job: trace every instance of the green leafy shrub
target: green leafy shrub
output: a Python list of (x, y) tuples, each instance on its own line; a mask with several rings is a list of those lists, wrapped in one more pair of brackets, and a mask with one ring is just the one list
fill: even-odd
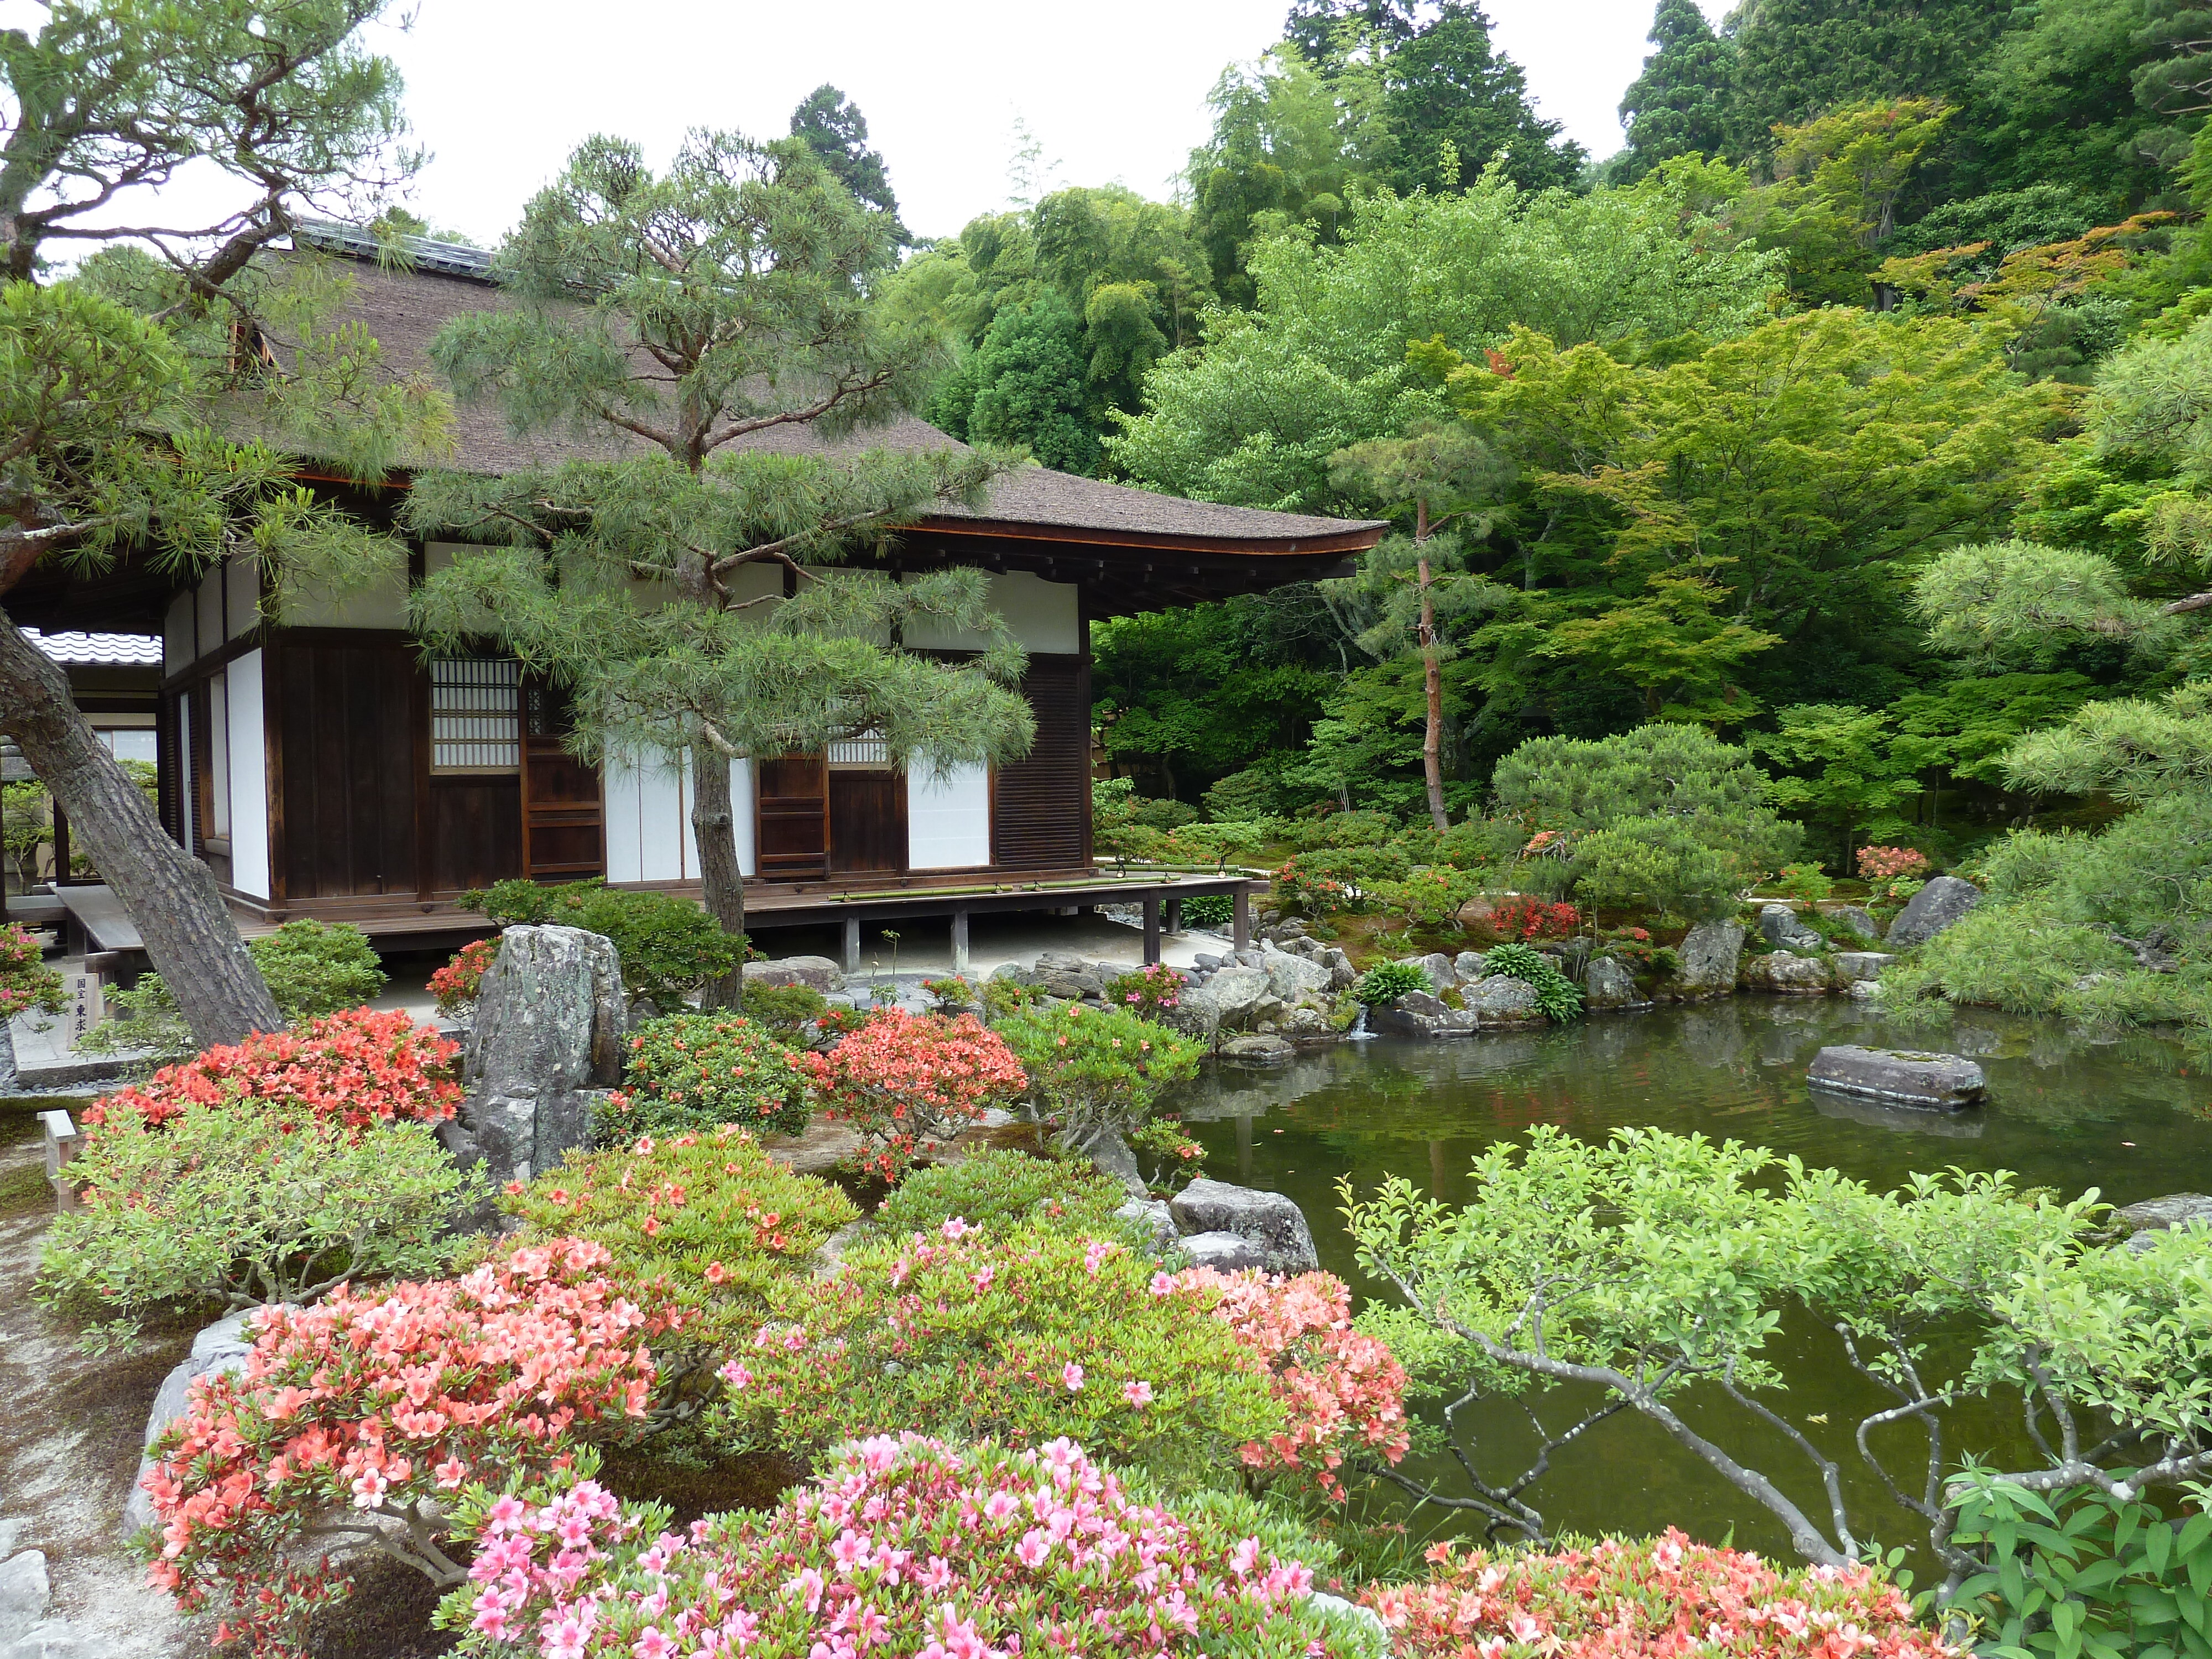
[(1570, 858), (1559, 866), (1566, 884), (1593, 904), (1626, 908), (1646, 905), (1661, 914), (1703, 919), (1725, 914), (1735, 906), (1735, 896), (1759, 873), (1727, 849), (1707, 842), (1690, 823), (1668, 817), (1628, 821), (1583, 834), (1571, 841)]
[(1817, 864), (1797, 863), (1784, 866), (1777, 875), (1763, 884), (1766, 891), (1784, 899), (1816, 903), (1830, 897), (1833, 890), (1833, 882)]
[(1207, 816), (1215, 820), (1245, 821), (1277, 818), (1285, 811), (1286, 803), (1279, 772), (1256, 767), (1228, 775), (1202, 792), (1201, 799)]
[[(301, 919), (284, 923), (275, 933), (251, 942), (247, 947), (286, 1023), (293, 1024), (366, 1004), (383, 991), (388, 979), (367, 936), (356, 927)], [(193, 1053), (198, 1046), (161, 976), (149, 973), (130, 990), (112, 992), (106, 1000), (126, 1017), (105, 1023), (87, 1036), (83, 1045), (97, 1051), (146, 1048), (165, 1060)]]
[(816, 1036), (815, 1024), (830, 1006), (822, 994), (805, 984), (772, 985), (749, 980), (743, 987), (742, 1005), (744, 1017), (772, 1032), (780, 1040), (793, 1047), (804, 1046)]
[(1127, 1139), (1147, 1190), (1160, 1196), (1173, 1196), (1203, 1174), (1206, 1152), (1202, 1145), (1185, 1133), (1179, 1121), (1160, 1117), (1134, 1132)]
[(128, 1344), (143, 1319), (156, 1312), (310, 1303), (343, 1280), (435, 1274), (454, 1256), (453, 1219), (486, 1195), (481, 1174), (459, 1170), (425, 1122), (378, 1122), (358, 1129), (276, 1103), (234, 1099), (218, 1106), (193, 1106), (159, 1121), (123, 1114), (102, 1127), (67, 1168), (82, 1189), (84, 1207), (57, 1215), (43, 1244), (38, 1294), (48, 1306), (101, 1319), (87, 1339), (94, 1348)]
[(668, 893), (610, 890), (598, 878), (550, 887), (521, 878), (513, 878), (460, 895), (461, 908), (480, 910), (499, 926), (544, 923), (577, 927), (609, 938), (619, 953), (624, 987), (631, 996), (649, 999), (658, 1009), (674, 1010), (706, 981), (730, 974), (742, 961), (744, 941), (729, 935), (693, 900)]
[(686, 1013), (663, 1017), (643, 1024), (630, 1036), (625, 1086), (601, 1109), (599, 1131), (603, 1140), (619, 1141), (717, 1127), (722, 1124), (796, 1133), (806, 1121), (807, 1083), (789, 1049), (763, 1027), (737, 1016)]
[(1680, 957), (1674, 948), (1655, 943), (1649, 930), (1635, 925), (1607, 929), (1600, 936), (1599, 954), (1613, 956), (1637, 975), (1671, 975), (1680, 969)]
[(1233, 923), (1235, 900), (1230, 894), (1197, 896), (1182, 900), (1182, 917), (1187, 926), (1212, 929), (1228, 927)]
[(1050, 1009), (1027, 1011), (1002, 1022), (997, 1029), (1030, 1078), (1029, 1108), (1035, 1120), (1055, 1126), (1065, 1146), (1086, 1148), (1106, 1131), (1127, 1136), (1146, 1123), (1166, 1090), (1195, 1075), (1203, 1053), (1201, 1046), (1161, 1025), (1116, 1008), (1092, 1010), (1079, 1003), (1067, 1003)]
[(1187, 983), (1180, 971), (1160, 963), (1117, 975), (1105, 984), (1103, 1000), (1115, 1006), (1131, 1010), (1148, 1018), (1155, 1017), (1161, 1010), (1178, 1006)]
[(935, 1231), (953, 1217), (1000, 1235), (1032, 1218), (1047, 1219), (1069, 1231), (1116, 1236), (1114, 1212), (1128, 1197), (1119, 1182), (1082, 1161), (1038, 1158), (1004, 1148), (985, 1148), (956, 1162), (916, 1170), (887, 1195), (872, 1218), (876, 1231), (893, 1237)]
[(1959, 1524), (1954, 1543), (1984, 1547), (1992, 1565), (1961, 1583), (1949, 1605), (1978, 1611), (1995, 1652), (2033, 1656), (2072, 1654), (2092, 1659), (2212, 1650), (2200, 1630), (2203, 1591), (2212, 1582), (2212, 1511), (2183, 1516), (2179, 1529), (2159, 1506), (2142, 1501), (2124, 1501), (2089, 1487), (2045, 1496), (1971, 1476), (1953, 1495)]
[(1280, 1433), (1286, 1420), (1261, 1368), (1230, 1328), (1193, 1298), (1152, 1294), (1153, 1263), (1128, 1248), (1037, 1224), (997, 1235), (950, 1220), (934, 1232), (867, 1243), (847, 1255), (843, 1273), (798, 1286), (757, 1340), (723, 1369), (728, 1392), (707, 1416), (707, 1432), (730, 1452), (766, 1449), (810, 1458), (843, 1441), (924, 1425), (948, 1438), (1033, 1447), (1066, 1436), (1092, 1452), (1183, 1486), (1236, 1480), (1239, 1447)]
[(2056, 905), (2047, 900), (2005, 905), (1981, 904), (1882, 972), (1885, 1000), (1893, 1010), (1905, 1014), (1916, 999), (1937, 996), (1953, 1002), (1994, 1006), (2015, 1012), (2051, 1012), (2078, 981), (2094, 974), (2124, 974), (2136, 969), (2135, 958), (2126, 949), (2090, 926), (2065, 921)]
[(1277, 869), (1273, 879), (1279, 902), (1315, 915), (1326, 915), (1355, 908), (1380, 896), (1388, 884), (1403, 881), (1411, 871), (1410, 859), (1403, 849), (1388, 845), (1326, 848), (1295, 855)]
[(1353, 985), (1352, 994), (1361, 1003), (1370, 1007), (1393, 1003), (1399, 996), (1413, 991), (1433, 992), (1434, 985), (1425, 970), (1412, 963), (1386, 962), (1368, 969)]
[(1458, 926), (1460, 908), (1481, 893), (1482, 884), (1479, 876), (1445, 866), (1413, 870), (1403, 882), (1380, 884), (1376, 896), (1387, 908), (1403, 916), (1410, 927), (1434, 930)]
[(921, 982), (921, 988), (932, 1000), (933, 1013), (949, 1016), (966, 1012), (976, 1005), (978, 1000), (975, 987), (966, 978), (957, 975), (926, 980)]
[(824, 1239), (857, 1218), (859, 1212), (841, 1188), (769, 1158), (751, 1131), (727, 1124), (708, 1131), (651, 1137), (603, 1152), (569, 1151), (559, 1166), (503, 1194), (500, 1206), (523, 1224), (523, 1236), (500, 1247), (582, 1237), (605, 1247), (611, 1259), (605, 1273), (638, 1303), (685, 1310), (682, 1328), (690, 1344), (732, 1340), (751, 1328), (791, 1282), (809, 1273)]
[(1487, 974), (1510, 975), (1533, 986), (1540, 1008), (1553, 1022), (1565, 1024), (1580, 1016), (1582, 1010), (1581, 991), (1547, 957), (1525, 943), (1511, 941), (1492, 947), (1485, 956)]
[(1030, 1007), (1042, 997), (1042, 988), (1024, 984), (1011, 979), (994, 976), (985, 981), (981, 992), (981, 1000), (987, 1018), (996, 1024)]
[(1397, 825), (1388, 813), (1370, 811), (1330, 812), (1316, 817), (1294, 821), (1288, 838), (1303, 851), (1383, 847), (1397, 835)]

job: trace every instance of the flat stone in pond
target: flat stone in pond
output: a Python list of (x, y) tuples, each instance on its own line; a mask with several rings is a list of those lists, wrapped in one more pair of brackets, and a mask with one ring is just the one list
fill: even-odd
[(1368, 1029), (1379, 1035), (1440, 1038), (1473, 1036), (1477, 1027), (1477, 1016), (1471, 1011), (1450, 1008), (1432, 994), (1417, 990), (1403, 994), (1389, 1005), (1377, 1005), (1369, 1009)]
[(1986, 1092), (1986, 1081), (1979, 1065), (1960, 1056), (1917, 1051), (1869, 1048), (1855, 1045), (1838, 1045), (1821, 1048), (1808, 1070), (1808, 1079), (1814, 1085), (1931, 1110), (1954, 1110), (1979, 1103)]
[(1269, 1272), (1291, 1273), (1314, 1271), (1319, 1264), (1309, 1224), (1296, 1202), (1285, 1195), (1200, 1177), (1170, 1200), (1170, 1209), (1177, 1226), (1193, 1234), (1231, 1233), (1252, 1242)]
[(2149, 1249), (2156, 1242), (2158, 1233), (2175, 1228), (2200, 1224), (2212, 1226), (2212, 1195), (2193, 1193), (2176, 1193), (2115, 1209), (2114, 1221), (2131, 1230), (2127, 1248), (2138, 1252)]
[(1224, 1043), (1219, 1051), (1222, 1059), (1249, 1066), (1273, 1066), (1287, 1064), (1295, 1057), (1296, 1050), (1291, 1043), (1281, 1036), (1272, 1034), (1256, 1034), (1234, 1037)]

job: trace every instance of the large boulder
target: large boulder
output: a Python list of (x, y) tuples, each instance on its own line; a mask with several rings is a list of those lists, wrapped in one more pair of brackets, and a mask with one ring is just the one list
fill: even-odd
[(592, 1109), (606, 1090), (621, 1082), (628, 1020), (617, 951), (609, 939), (581, 930), (554, 925), (506, 929), (495, 962), (484, 977), (464, 1057), (462, 1123), (497, 1184), (550, 1169), (568, 1149), (587, 1141)]
[(1795, 994), (1826, 994), (1832, 986), (1832, 971), (1827, 963), (1818, 957), (1800, 955), (1779, 949), (1747, 958), (1741, 970), (1741, 984), (1747, 989)]
[(1174, 1006), (1162, 1008), (1154, 1018), (1174, 1030), (1210, 1045), (1221, 1026), (1221, 1004), (1211, 983), (1185, 985)]
[(139, 1469), (124, 1507), (121, 1535), (126, 1543), (155, 1519), (154, 1504), (143, 1483), (155, 1469), (149, 1449), (171, 1423), (186, 1411), (190, 1383), (200, 1376), (241, 1372), (253, 1351), (254, 1339), (249, 1328), (252, 1310), (234, 1314), (199, 1331), (187, 1356), (170, 1370), (157, 1391), (144, 1428)]
[(1159, 1255), (1176, 1247), (1179, 1235), (1169, 1206), (1164, 1200), (1132, 1196), (1115, 1212), (1115, 1218), (1126, 1224), (1152, 1255)]
[(744, 963), (741, 972), (745, 983), (766, 986), (803, 986), (825, 994), (845, 990), (846, 981), (836, 963), (820, 956), (805, 955)]
[(1452, 960), (1452, 968), (1457, 981), (1462, 983), (1470, 983), (1485, 976), (1487, 971), (1485, 953), (1470, 951), (1462, 951)]
[(1583, 988), (1584, 1007), (1593, 1010), (1614, 1009), (1630, 1006), (1640, 1000), (1633, 975), (1626, 965), (1612, 956), (1599, 956), (1589, 963)]
[(1262, 963), (1272, 993), (1285, 1002), (1293, 1004), (1306, 992), (1324, 992), (1330, 988), (1333, 975), (1329, 966), (1303, 956), (1270, 948), (1263, 951)]
[(2212, 1227), (2212, 1195), (2195, 1193), (2178, 1193), (2119, 1207), (2113, 1212), (2115, 1221), (2131, 1231), (2127, 1247), (2138, 1252), (2148, 1249), (2156, 1242), (2158, 1233), (2174, 1228), (2193, 1226)]
[(1863, 907), (1844, 903), (1823, 903), (1818, 907), (1823, 915), (1846, 927), (1859, 938), (1869, 942), (1879, 942), (1881, 937), (1881, 930), (1869, 912)]
[(1428, 978), (1432, 990), (1438, 994), (1455, 988), (1459, 981), (1453, 958), (1441, 952), (1399, 959), (1399, 964), (1419, 969)]
[(1285, 1195), (1203, 1178), (1194, 1181), (1169, 1201), (1176, 1225), (1190, 1234), (1227, 1232), (1253, 1242), (1261, 1249), (1267, 1272), (1291, 1274), (1316, 1270), (1319, 1265), (1310, 1228), (1298, 1205)]
[(1467, 1007), (1481, 1027), (1525, 1025), (1539, 1023), (1545, 1018), (1534, 986), (1523, 980), (1507, 975), (1488, 975), (1466, 988), (1462, 994)]
[(1789, 904), (1768, 902), (1760, 908), (1758, 922), (1760, 933), (1771, 945), (1802, 956), (1817, 954), (1826, 944), (1822, 935), (1802, 921)]
[(1924, 1109), (1954, 1110), (1979, 1103), (1986, 1093), (1986, 1081), (1979, 1065), (1959, 1055), (1905, 1050), (1867, 1048), (1855, 1044), (1821, 1048), (1808, 1071), (1808, 1082), (1820, 1087)]
[(1270, 976), (1264, 968), (1239, 965), (1222, 968), (1207, 982), (1206, 988), (1212, 994), (1217, 1008), (1218, 1029), (1232, 1030), (1245, 1029), (1257, 1023), (1261, 1004), (1273, 995)]
[(42, 1550), (27, 1550), (11, 1555), (0, 1565), (0, 1659), (76, 1659), (80, 1645), (65, 1620), (50, 1616), (51, 1589), (46, 1559)]
[(1833, 959), (1838, 981), (1847, 986), (1878, 981), (1883, 969), (1896, 959), (1893, 954), (1874, 951), (1838, 952)]
[(1258, 1243), (1228, 1231), (1209, 1231), (1182, 1237), (1177, 1242), (1194, 1267), (1210, 1267), (1226, 1273), (1265, 1266), (1265, 1255)]
[(1287, 1064), (1295, 1058), (1296, 1050), (1291, 1043), (1282, 1036), (1274, 1034), (1254, 1034), (1231, 1037), (1221, 1045), (1219, 1054), (1223, 1060), (1244, 1065), (1269, 1066)]
[(1745, 927), (1735, 920), (1713, 920), (1693, 926), (1676, 951), (1678, 967), (1665, 988), (1668, 995), (1682, 1000), (1730, 994), (1735, 988)]
[(1472, 1036), (1477, 1028), (1476, 1015), (1464, 1009), (1451, 1009), (1434, 995), (1422, 991), (1406, 992), (1389, 1004), (1370, 1007), (1368, 1018), (1368, 1030), (1380, 1035), (1437, 1038)]
[(1890, 925), (1886, 941), (1894, 950), (1922, 944), (1955, 924), (1980, 902), (1982, 890), (1963, 878), (1940, 875), (1929, 880), (1911, 900)]

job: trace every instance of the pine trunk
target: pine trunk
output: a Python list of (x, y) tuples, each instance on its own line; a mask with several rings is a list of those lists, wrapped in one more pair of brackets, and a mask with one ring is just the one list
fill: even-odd
[(219, 893), (210, 872), (170, 838), (142, 791), (100, 744), (74, 705), (64, 673), (0, 612), (0, 728), (15, 738), (33, 771), (69, 817), (73, 835), (85, 845), (103, 879), (124, 903), (145, 944), (148, 955), (200, 1044), (235, 1043), (252, 1032), (281, 1030), (284, 1023)]
[[(702, 738), (692, 749), (693, 811), (692, 823), (700, 865), (704, 908), (727, 934), (742, 940), (745, 927), (743, 877), (736, 848), (730, 761)], [(708, 1009), (736, 1009), (742, 1001), (742, 967), (706, 984), (702, 1005)]]

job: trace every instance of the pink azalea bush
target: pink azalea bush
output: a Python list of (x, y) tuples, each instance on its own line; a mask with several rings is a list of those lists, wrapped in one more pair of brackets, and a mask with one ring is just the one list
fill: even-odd
[(1026, 1088), (1029, 1079), (1007, 1044), (970, 1014), (951, 1018), (886, 1008), (840, 1039), (828, 1053), (798, 1057), (816, 1084), (825, 1117), (849, 1123), (863, 1137), (862, 1169), (893, 1182), (909, 1166), (920, 1138), (947, 1136), (978, 1120), (988, 1109), (1015, 1098)]
[(1028, 1447), (1069, 1436), (1097, 1454), (1187, 1481), (1236, 1462), (1245, 1443), (1273, 1440), (1288, 1427), (1263, 1363), (1194, 1297), (1170, 1294), (1172, 1282), (1123, 1243), (1066, 1233), (1046, 1223), (1000, 1231), (974, 1228), (956, 1216), (933, 1231), (866, 1243), (846, 1254), (842, 1273), (790, 1286), (769, 1322), (721, 1367), (724, 1396), (703, 1418), (708, 1433), (726, 1451), (774, 1450), (809, 1458), (847, 1439), (926, 1425), (932, 1432)]
[(0, 926), (0, 1019), (10, 1018), (34, 1006), (53, 1014), (60, 1014), (67, 1006), (59, 974), (44, 963), (41, 945), (21, 924), (9, 922)]
[(1312, 1571), (1232, 1523), (1249, 1510), (1181, 1515), (1141, 1500), (1066, 1440), (1028, 1451), (980, 1445), (963, 1451), (912, 1434), (848, 1445), (811, 1486), (787, 1495), (774, 1511), (707, 1516), (681, 1535), (665, 1531), (665, 1509), (623, 1504), (590, 1482), (485, 1498), (464, 1506), (463, 1522), (478, 1542), (470, 1585), (447, 1595), (439, 1623), (463, 1632), (459, 1652), (481, 1659), (732, 1659), (751, 1654), (849, 1659), (871, 1652), (929, 1659), (1019, 1659), (1019, 1656), (1247, 1656), (1249, 1659), (1304, 1659), (1324, 1651), (1328, 1627), (1309, 1607)]
[(1205, 1267), (1188, 1269), (1171, 1279), (1174, 1292), (1197, 1300), (1231, 1329), (1240, 1345), (1266, 1364), (1286, 1421), (1281, 1431), (1242, 1448), (1243, 1461), (1255, 1470), (1291, 1469), (1308, 1474), (1328, 1496), (1341, 1500), (1346, 1494), (1337, 1473), (1348, 1454), (1362, 1449), (1395, 1464), (1407, 1450), (1409, 1434), (1404, 1404), (1407, 1375), (1383, 1342), (1352, 1330), (1349, 1289), (1341, 1279), (1318, 1271), (1293, 1276), (1268, 1275), (1255, 1268), (1229, 1274)]
[(303, 1121), (335, 1121), (356, 1132), (376, 1122), (442, 1121), (455, 1116), (463, 1092), (449, 1075), (459, 1048), (398, 1010), (382, 1013), (363, 1008), (323, 1016), (286, 1032), (252, 1035), (239, 1045), (212, 1047), (190, 1060), (160, 1069), (146, 1083), (111, 1093), (85, 1109), (82, 1121), (95, 1127), (129, 1114), (156, 1126), (191, 1107), (247, 1100), (301, 1113)]
[(1697, 1544), (1671, 1528), (1658, 1539), (1604, 1541), (1553, 1553), (1474, 1550), (1461, 1555), (1443, 1543), (1428, 1552), (1436, 1570), (1425, 1583), (1371, 1586), (1360, 1599), (1383, 1619), (1395, 1652), (1407, 1659), (1503, 1659), (1538, 1653), (1565, 1659), (1949, 1659), (1957, 1652), (1914, 1620), (1907, 1598), (1875, 1568), (1811, 1566), (1781, 1571), (1753, 1553)]
[(204, 1377), (192, 1383), (186, 1413), (155, 1443), (155, 1468), (146, 1479), (159, 1528), (149, 1578), (192, 1613), (223, 1591), (231, 1609), (222, 1638), (237, 1638), (258, 1659), (292, 1659), (307, 1613), (350, 1591), (344, 1574), (309, 1559), (319, 1540), (375, 1544), (442, 1583), (458, 1582), (461, 1571), (441, 1550), (437, 1509), (471, 1483), (547, 1471), (569, 1458), (579, 1424), (645, 1414), (656, 1376), (647, 1342), (665, 1321), (614, 1293), (605, 1277), (608, 1252), (586, 1240), (562, 1239), (510, 1253), (453, 1281), (394, 1284), (362, 1292), (343, 1286), (307, 1310), (264, 1308), (256, 1316), (254, 1348), (242, 1372)]

